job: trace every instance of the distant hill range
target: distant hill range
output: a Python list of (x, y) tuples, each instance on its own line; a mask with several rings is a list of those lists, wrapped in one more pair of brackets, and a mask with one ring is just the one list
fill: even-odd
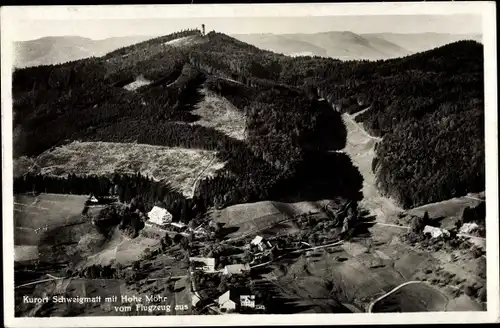
[(44, 37), (39, 39), (26, 41), (14, 42), (14, 67), (29, 67), (33, 66), (57, 64), (77, 60), (94, 56), (101, 56), (111, 51), (149, 39), (153, 38), (153, 36), (137, 36), (115, 37), (99, 40), (95, 40), (78, 36), (60, 36), (55, 37)]
[[(436, 33), (404, 34), (392, 33), (358, 34), (351, 32), (339, 32), (335, 31), (311, 34), (245, 34), (231, 35), (235, 38), (263, 49), (292, 56), (316, 56), (337, 58), (341, 60), (352, 60), (367, 59), (374, 60), (400, 57), (435, 48), (443, 45), (461, 40), (473, 40), (481, 42), (481, 35), (459, 35)], [(34, 40), (15, 42), (14, 67), (27, 67), (43, 65), (57, 64), (95, 56), (101, 56), (111, 51), (156, 37), (157, 36), (139, 36), (115, 37), (99, 40), (95, 40), (77, 36), (64, 36), (60, 37), (46, 37)]]
[(481, 42), (481, 35), (460, 35), (440, 33), (401, 34), (393, 33), (358, 34), (351, 32), (340, 32), (335, 31), (310, 34), (245, 34), (231, 35), (236, 39), (256, 46), (263, 49), (292, 56), (316, 56), (337, 58), (341, 60), (356, 60), (365, 59), (374, 60), (401, 57), (431, 49), (461, 40), (472, 40)]

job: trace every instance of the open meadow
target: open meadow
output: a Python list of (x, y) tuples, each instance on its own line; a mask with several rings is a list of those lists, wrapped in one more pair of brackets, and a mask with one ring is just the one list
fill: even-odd
[(452, 311), (464, 308), (468, 311), (481, 311), (481, 305), (472, 298), (458, 293), (466, 283), (478, 286), (483, 282), (475, 275), (472, 263), (476, 263), (463, 251), (461, 256), (455, 256), (453, 261), (449, 260), (451, 255), (444, 251), (432, 252), (411, 247), (400, 241), (401, 228), (376, 226), (369, 228), (370, 235), (357, 237), (338, 246), (313, 250), (306, 253), (288, 255), (278, 261), (260, 269), (263, 279), (269, 281), (272, 289), (279, 292), (279, 297), (289, 301), (297, 299), (320, 303), (330, 299), (336, 300), (354, 312), (364, 312), (368, 310), (370, 303), (401, 285), (411, 281), (422, 281), (416, 285), (410, 284), (385, 297), (382, 302), (373, 307), (373, 312), (399, 311), (409, 312), (424, 311)]
[(230, 206), (220, 210), (215, 210), (211, 212), (211, 216), (214, 221), (218, 223), (224, 224), (223, 229), (227, 229), (229, 238), (238, 238), (267, 231), (267, 232), (274, 236), (280, 229), (284, 230), (288, 233), (297, 232), (296, 226), (291, 222), (294, 217), (303, 214), (314, 214), (322, 211), (322, 206), (328, 202), (326, 199), (321, 201), (309, 202), (304, 201), (302, 202), (289, 203), (269, 201), (241, 204)]

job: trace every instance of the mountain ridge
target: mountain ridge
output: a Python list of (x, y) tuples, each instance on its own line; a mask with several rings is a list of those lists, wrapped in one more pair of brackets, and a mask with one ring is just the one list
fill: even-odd
[[(484, 118), (482, 66), (482, 45), (473, 41), (461, 41), (406, 57), (376, 62), (364, 61), (344, 62), (330, 58), (290, 57), (263, 50), (221, 33), (211, 32), (206, 35), (194, 30), (167, 35), (115, 50), (100, 58), (92, 58), (54, 66), (44, 66), (15, 70), (13, 80), (15, 126), (19, 134), (14, 146), (15, 155), (35, 155), (66, 140), (117, 142), (135, 142), (156, 145), (215, 150), (219, 159), (228, 164), (213, 178), (199, 183), (194, 194), (209, 203), (228, 204), (288, 196), (279, 193), (294, 190), (313, 194), (316, 199), (347, 193), (353, 198), (360, 188), (359, 175), (344, 154), (323, 152), (342, 149), (345, 144), (345, 129), (339, 113), (354, 113), (372, 107), (357, 117), (372, 134), (383, 136), (383, 142), (377, 150), (378, 161), (373, 165), (384, 192), (393, 195), (405, 208), (484, 188), (484, 142), (482, 124)], [(246, 140), (236, 140), (208, 127), (185, 124), (199, 119), (191, 112), (198, 101), (200, 87), (228, 100), (246, 116)], [(127, 90), (123, 87), (136, 80), (139, 75), (151, 83), (134, 90)], [(424, 148), (430, 144), (435, 145), (433, 149)], [(442, 165), (445, 160), (453, 164)]]

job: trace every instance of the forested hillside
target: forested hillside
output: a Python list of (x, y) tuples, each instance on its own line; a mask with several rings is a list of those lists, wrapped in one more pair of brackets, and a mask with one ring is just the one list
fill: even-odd
[[(377, 150), (378, 159), (374, 165), (381, 188), (407, 207), (448, 198), (468, 192), (484, 189), (484, 168), (482, 58), (482, 46), (474, 42), (460, 42), (423, 53), (393, 60), (372, 62), (364, 61), (343, 62), (316, 57), (289, 57), (262, 50), (214, 31), (203, 36), (199, 30), (190, 30), (155, 39), (117, 50), (101, 58), (92, 58), (64, 64), (16, 70), (13, 77), (14, 119), (15, 133), (14, 156), (35, 156), (50, 148), (73, 140), (127, 142), (217, 150), (219, 158), (227, 163), (214, 178), (201, 181), (194, 195), (205, 205), (225, 205), (270, 198), (331, 197), (344, 193), (354, 196), (361, 187), (360, 176), (345, 155), (326, 156), (326, 151), (343, 149), (346, 133), (339, 112), (355, 112), (370, 107), (359, 119), (370, 132), (385, 138)], [(203, 88), (228, 99), (247, 117), (247, 137), (245, 141), (236, 140), (211, 128), (185, 124), (199, 119), (191, 111), (201, 96), (199, 88)], [(136, 80), (140, 75), (150, 83), (132, 91), (122, 87)], [(183, 38), (183, 46), (174, 46), (170, 41)]]

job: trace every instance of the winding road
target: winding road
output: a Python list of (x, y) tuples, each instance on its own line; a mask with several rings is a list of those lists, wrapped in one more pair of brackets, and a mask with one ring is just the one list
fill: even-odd
[(422, 281), (408, 281), (394, 288), (390, 291), (371, 302), (369, 306), (367, 311), (368, 313), (372, 313), (373, 308), (376, 303), (385, 298), (389, 296), (397, 291), (403, 287), (411, 284), (422, 283), (426, 283)]

